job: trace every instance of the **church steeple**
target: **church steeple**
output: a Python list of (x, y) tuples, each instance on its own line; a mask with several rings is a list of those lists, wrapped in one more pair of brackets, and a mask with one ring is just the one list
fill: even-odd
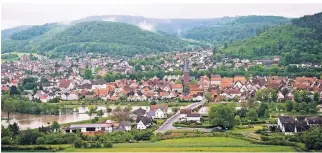
[(183, 84), (185, 85), (189, 84), (190, 80), (190, 77), (188, 65), (188, 60), (186, 59), (185, 58), (184, 63), (183, 69), (184, 77)]

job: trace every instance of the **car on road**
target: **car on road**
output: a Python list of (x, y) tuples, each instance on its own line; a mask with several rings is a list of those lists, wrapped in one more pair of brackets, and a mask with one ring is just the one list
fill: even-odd
[(224, 132), (228, 129), (226, 128), (218, 127), (214, 127), (213, 130), (215, 132)]
[(177, 127), (177, 129), (182, 129), (182, 127)]
[(166, 121), (165, 124), (168, 124), (170, 122)]

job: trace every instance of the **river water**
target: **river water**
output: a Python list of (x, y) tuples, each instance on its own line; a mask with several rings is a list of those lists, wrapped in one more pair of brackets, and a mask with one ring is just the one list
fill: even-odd
[[(88, 119), (93, 118), (97, 115), (93, 114), (91, 118), (86, 112), (89, 109), (86, 107), (79, 107), (78, 109), (78, 113), (69, 114), (61, 115), (35, 115), (31, 114), (11, 113), (10, 116), (10, 121), (5, 120), (1, 120), (1, 125), (5, 126), (7, 128), (8, 124), (12, 124), (15, 122), (19, 124), (20, 129), (35, 128), (37, 128), (43, 126), (48, 126), (48, 123), (53, 123), (51, 122), (56, 121), (61, 124), (63, 123), (78, 122), (76, 121), (90, 120)], [(133, 106), (132, 109), (133, 110), (137, 109), (141, 107), (143, 109), (149, 109), (149, 107), (147, 106)], [(105, 112), (106, 110), (105, 106), (97, 106), (97, 110), (101, 109)], [(7, 117), (7, 113), (5, 112), (1, 112), (2, 119)], [(108, 117), (108, 113), (104, 113), (104, 117)], [(115, 106), (110, 106), (111, 110), (115, 108)]]

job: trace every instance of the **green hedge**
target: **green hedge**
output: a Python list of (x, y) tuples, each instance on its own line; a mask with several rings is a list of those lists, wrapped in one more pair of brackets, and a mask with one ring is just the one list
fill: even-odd
[(257, 121), (245, 122), (241, 122), (242, 125), (253, 124), (263, 124), (267, 122), (265, 121), (261, 120), (263, 121)]
[(49, 145), (2, 145), (1, 148), (1, 150), (9, 150), (13, 151), (16, 150), (20, 151), (33, 150), (50, 151), (58, 151), (63, 150), (67, 148), (71, 147), (71, 145), (59, 145), (55, 146)]

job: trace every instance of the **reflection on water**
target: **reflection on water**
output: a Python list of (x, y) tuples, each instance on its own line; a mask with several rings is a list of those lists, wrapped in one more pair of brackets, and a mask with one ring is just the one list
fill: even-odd
[[(79, 113), (68, 114), (64, 115), (34, 115), (30, 114), (12, 113), (10, 115), (10, 121), (5, 120), (1, 120), (1, 125), (7, 127), (9, 123), (12, 124), (15, 122), (18, 123), (19, 127), (22, 129), (33, 128), (37, 128), (42, 126), (46, 126), (54, 121), (56, 121), (61, 124), (64, 123), (75, 122), (79, 121), (88, 120), (90, 119), (90, 116), (85, 112), (89, 109), (86, 107), (79, 107), (78, 110)], [(98, 106), (97, 109), (101, 109), (105, 112), (107, 111), (106, 110), (105, 106)], [(7, 113), (5, 112), (1, 112), (1, 116), (5, 118), (7, 117)], [(132, 109), (133, 110), (140, 108), (141, 106), (133, 106)], [(144, 106), (141, 107), (144, 109), (148, 109), (150, 107)], [(110, 106), (111, 110), (115, 108), (115, 106)], [(106, 117), (109, 115), (106, 113), (104, 113), (104, 117)], [(95, 113), (93, 116), (92, 114), (92, 118), (96, 117)]]
[[(33, 128), (37, 128), (41, 126), (46, 126), (54, 121), (56, 121), (61, 124), (61, 123), (78, 122), (76, 121), (89, 120), (90, 118), (91, 117), (87, 114), (77, 114), (77, 113), (65, 115), (39, 115), (25, 114), (15, 113), (10, 115), (10, 119), (9, 123), (12, 124), (15, 122), (18, 123), (19, 127), (22, 129)], [(8, 126), (8, 121), (6, 120), (1, 120), (1, 124), (5, 126), (5, 127)], [(2, 111), (1, 116), (7, 116), (5, 112), (3, 112)], [(92, 115), (92, 119), (93, 118), (97, 115)], [(104, 116), (107, 117), (107, 115), (105, 112)]]

